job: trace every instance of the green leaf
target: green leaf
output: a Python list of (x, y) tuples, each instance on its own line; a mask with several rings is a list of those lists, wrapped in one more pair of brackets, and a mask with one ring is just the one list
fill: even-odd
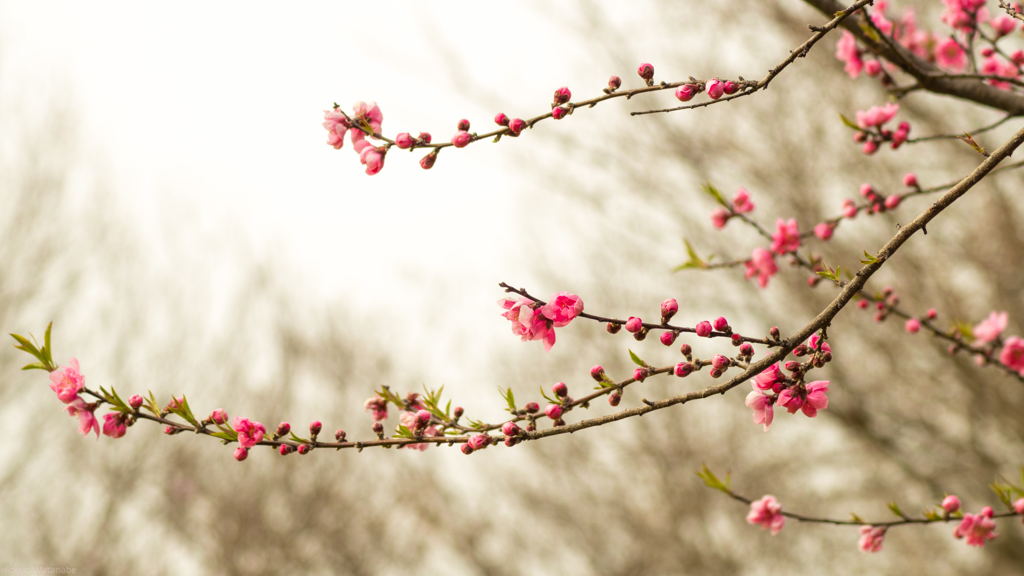
[(728, 493), (731, 493), (727, 483), (723, 483), (706, 465), (702, 463), (702, 468), (695, 473), (704, 481), (705, 486)]
[(908, 517), (903, 513), (895, 502), (891, 502), (887, 504), (888, 507), (894, 514), (903, 519)]
[(923, 515), (927, 519), (931, 521), (938, 521), (942, 519), (942, 518), (938, 513), (933, 510), (926, 510)]
[(701, 186), (702, 190), (713, 198), (721, 205), (731, 210), (731, 206), (730, 205), (715, 186), (709, 182), (707, 182)]
[(497, 388), (502, 395), (506, 399), (508, 406), (507, 410), (514, 415), (518, 412), (516, 407), (513, 393), (510, 387), (503, 391), (501, 387)]
[(32, 363), (34, 364), (29, 364), (21, 368), (21, 370), (30, 370), (34, 369), (47, 370), (49, 368), (41, 363)]
[(289, 434), (289, 439), (295, 442), (302, 443), (308, 443), (308, 440), (298, 436), (292, 431), (290, 431)]
[(1013, 506), (1010, 498), (1009, 489), (1011, 487), (1000, 484), (997, 480), (990, 485), (990, 486), (1007, 508), (1013, 511)]
[(861, 263), (866, 265), (869, 264), (873, 263), (877, 261), (877, 260), (878, 259), (871, 255), (865, 250), (864, 249), (864, 254), (865, 258), (860, 260)]
[(451, 400), (449, 400), (446, 406), (444, 414), (445, 416), (445, 420), (450, 419), (450, 414)]
[(42, 351), (44, 364), (53, 365), (52, 359), (51, 338), (52, 320), (46, 330), (44, 336), (44, 345)]
[(634, 353), (629, 349), (629, 355), (633, 362), (639, 366), (646, 368), (647, 364)]
[(674, 268), (671, 272), (676, 272), (684, 269), (697, 268), (706, 268), (707, 266), (706, 262), (699, 257), (688, 240), (684, 238), (683, 240), (688, 256), (688, 261)]
[(560, 404), (560, 402), (549, 397), (548, 397), (544, 391), (543, 386), (540, 386), (540, 390), (541, 394), (549, 403), (556, 404)]
[(237, 433), (233, 432), (210, 432), (210, 435), (217, 438), (229, 441), (233, 441), (237, 440)]
[(971, 135), (964, 131), (964, 136), (958, 136), (956, 137), (971, 146), (975, 151), (984, 156), (988, 156), (988, 152), (975, 141)]
[(21, 346), (16, 345), (15, 348), (22, 350), (34, 356), (41, 361), (45, 363), (45, 359), (43, 358), (41, 353), (34, 344), (27, 339), (19, 335), (11, 333), (13, 334), (10, 334)]
[(866, 522), (856, 514), (855, 513), (851, 513), (851, 517), (854, 522), (861, 524), (867, 524), (867, 522)]
[(954, 327), (968, 344), (972, 343), (975, 339), (973, 332), (973, 327), (972, 325), (960, 320), (954, 320), (952, 323)]
[(843, 124), (859, 132), (863, 130), (855, 123), (850, 120), (842, 114), (839, 114), (841, 120), (842, 120)]
[(155, 397), (152, 391), (148, 391), (149, 396), (146, 400), (145, 407), (155, 416), (160, 417), (160, 408), (156, 401)]
[(410, 429), (405, 426), (400, 424), (396, 429), (395, 436), (403, 438), (414, 438), (414, 436)]
[(835, 273), (831, 270), (826, 270), (824, 271), (817, 271), (818, 275), (830, 280), (836, 281)]

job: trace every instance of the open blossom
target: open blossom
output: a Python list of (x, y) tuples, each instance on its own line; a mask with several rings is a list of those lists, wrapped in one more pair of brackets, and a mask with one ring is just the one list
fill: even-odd
[[(808, 341), (807, 346), (812, 350), (817, 350), (819, 339), (820, 341), (820, 335), (816, 333), (811, 336)], [(821, 347), (821, 352), (831, 352), (832, 350), (830, 346), (827, 342), (822, 342)]]
[(507, 310), (502, 316), (511, 321), (513, 333), (521, 337), (521, 341), (544, 340), (545, 350), (550, 350), (555, 341), (555, 334), (553, 328), (549, 327), (547, 318), (541, 313), (532, 307), (533, 301), (524, 297), (515, 300), (502, 299), (497, 302)]
[(775, 398), (767, 395), (757, 388), (756, 383), (752, 383), (754, 390), (748, 394), (745, 400), (745, 405), (753, 409), (753, 420), (755, 424), (763, 424), (766, 433), (769, 429), (773, 419), (773, 406)]
[(749, 193), (741, 187), (734, 196), (733, 199), (733, 210), (737, 213), (747, 213), (753, 211), (755, 207), (753, 203), (750, 199)]
[(1008, 312), (998, 312), (993, 311), (988, 318), (981, 322), (973, 328), (973, 334), (976, 341), (982, 344), (990, 342), (996, 339), (1006, 329), (1008, 322)]
[(995, 18), (991, 19), (988, 23), (999, 36), (1004, 36), (1013, 32), (1016, 28), (1016, 20), (1008, 15), (1004, 14)]
[(773, 389), (775, 384), (785, 380), (785, 376), (779, 367), (779, 363), (775, 363), (763, 371), (754, 378), (753, 384), (756, 389), (765, 390)]
[(351, 126), (348, 120), (340, 110), (325, 110), (323, 126), (328, 132), (327, 144), (337, 149), (342, 149), (344, 142), (344, 136)]
[(113, 438), (120, 438), (124, 436), (126, 432), (126, 426), (125, 422), (126, 416), (119, 412), (115, 413), (109, 413), (104, 415), (104, 423), (102, 429), (104, 435)]
[(802, 410), (807, 417), (815, 417), (818, 411), (826, 409), (828, 404), (827, 394), (829, 381), (814, 381), (803, 387), (795, 387), (784, 390), (778, 396), (779, 405), (785, 407), (789, 413), (794, 413), (798, 410)]
[(848, 31), (844, 30), (840, 39), (837, 44), (836, 57), (837, 59), (846, 63), (844, 70), (848, 73), (851, 78), (855, 78), (859, 75), (863, 68), (864, 64), (861, 58), (861, 53), (856, 44), (856, 39), (854, 35)]
[(760, 525), (765, 529), (770, 529), (772, 535), (777, 534), (783, 527), (785, 522), (785, 518), (781, 513), (781, 506), (773, 495), (765, 495), (764, 497), (751, 503), (751, 509), (746, 519), (749, 524)]
[(567, 325), (584, 310), (584, 305), (581, 299), (577, 296), (568, 292), (557, 292), (549, 298), (549, 302), (538, 311), (553, 322), (553, 327), (563, 327)]
[(745, 278), (749, 279), (757, 275), (759, 285), (762, 289), (766, 287), (771, 276), (778, 272), (778, 268), (775, 262), (773, 254), (766, 249), (758, 247), (753, 250), (751, 259), (745, 262), (746, 267)]
[[(1004, 60), (997, 55), (994, 54), (985, 59), (979, 71), (983, 74), (1015, 78), (1020, 75), (1016, 66)], [(1008, 90), (1012, 87), (1008, 82), (991, 79), (985, 81), (995, 87), (1004, 90)]]
[(990, 507), (985, 507), (980, 514), (976, 515), (969, 514), (965, 514), (961, 522), (955, 530), (954, 535), (957, 539), (966, 538), (966, 543), (971, 546), (981, 547), (989, 540), (996, 538), (998, 536), (994, 531), (997, 525), (992, 518), (993, 512)]
[(262, 441), (267, 429), (260, 423), (252, 421), (246, 418), (236, 417), (233, 423), (233, 427), (238, 435), (238, 442), (242, 448), (250, 448)]
[(1001, 363), (1011, 369), (1020, 372), (1024, 372), (1024, 340), (1016, 336), (1012, 336), (1007, 339), (999, 357)]
[(732, 214), (726, 209), (719, 207), (714, 210), (711, 215), (712, 223), (715, 228), (720, 229), (724, 228)]
[(66, 404), (71, 402), (78, 397), (78, 393), (84, 386), (84, 377), (80, 372), (79, 362), (72, 357), (67, 365), (49, 374), (51, 381), (50, 387), (57, 395), (60, 400)]
[(872, 107), (865, 111), (856, 111), (856, 120), (859, 127), (865, 129), (876, 126), (880, 126), (888, 122), (898, 113), (899, 105), (894, 103), (888, 103), (884, 105)]
[(364, 410), (371, 412), (372, 419), (376, 422), (380, 422), (387, 419), (388, 415), (387, 406), (388, 408), (387, 401), (379, 395), (376, 394), (364, 402)]
[(864, 552), (877, 552), (881, 551), (883, 541), (886, 531), (886, 527), (862, 526), (860, 528), (861, 537), (858, 544), (859, 549)]
[(90, 431), (94, 431), (98, 439), (100, 428), (97, 420), (94, 415), (95, 405), (91, 406), (86, 403), (82, 398), (76, 396), (64, 409), (73, 417), (77, 416), (79, 419), (79, 433), (86, 437)]
[(964, 67), (966, 63), (966, 56), (965, 52), (958, 42), (952, 38), (948, 38), (936, 44), (935, 53), (935, 62), (942, 68), (955, 72), (961, 71)]
[(353, 106), (353, 116), (356, 122), (362, 121), (368, 124), (374, 133), (380, 134), (383, 118), (382, 113), (378, 105), (374, 101), (369, 104), (358, 100)]
[(794, 252), (800, 247), (800, 236), (797, 223), (795, 219), (791, 219), (787, 222), (780, 218), (777, 221), (777, 231), (772, 237), (772, 241), (771, 252), (778, 254), (784, 254), (790, 252)]

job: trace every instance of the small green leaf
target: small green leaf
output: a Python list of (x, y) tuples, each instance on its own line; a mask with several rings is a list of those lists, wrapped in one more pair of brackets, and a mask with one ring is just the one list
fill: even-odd
[(498, 387), (499, 392), (500, 392), (507, 402), (508, 406), (507, 410), (514, 415), (518, 412), (515, 404), (514, 396), (511, 388), (504, 390), (500, 387)]
[(887, 505), (890, 510), (896, 515), (901, 518), (905, 519), (907, 518), (904, 513), (903, 513), (895, 502), (891, 502), (887, 504)]
[(855, 130), (859, 132), (863, 130), (855, 123), (850, 120), (842, 114), (839, 114), (840, 118), (844, 125)]
[(42, 351), (44, 364), (49, 365), (53, 365), (52, 359), (51, 338), (52, 320), (46, 330), (44, 336), (44, 345)]
[(723, 483), (704, 463), (701, 469), (695, 473), (704, 481), (706, 486), (726, 493), (730, 493), (727, 483)]
[(290, 432), (289, 435), (290, 440), (300, 443), (308, 443), (308, 440), (298, 436), (293, 432)]
[(707, 182), (701, 186), (702, 190), (713, 198), (721, 205), (731, 210), (731, 206), (730, 205), (715, 186), (709, 182)]
[(229, 441), (233, 441), (237, 440), (237, 433), (233, 432), (210, 432), (210, 435), (217, 438)]
[(399, 425), (396, 429), (395, 437), (410, 438), (414, 438), (414, 436), (410, 429), (403, 425)]
[(634, 353), (629, 349), (629, 355), (633, 362), (639, 366), (647, 368), (647, 364)]
[(17, 334), (10, 334), (15, 340), (19, 342), (20, 346), (15, 346), (16, 349), (22, 350), (34, 356), (41, 361), (45, 363), (45, 361), (40, 352), (34, 344), (27, 339)]
[(676, 272), (684, 269), (697, 268), (706, 268), (707, 266), (706, 262), (699, 257), (688, 240), (684, 238), (683, 240), (688, 256), (688, 261), (674, 268), (671, 272)]
[(548, 397), (544, 391), (543, 386), (541, 386), (540, 389), (541, 395), (550, 403), (555, 404), (559, 404), (560, 402), (549, 397)]
[(32, 363), (34, 364), (29, 364), (21, 368), (21, 370), (31, 370), (33, 369), (48, 370), (48, 367), (43, 365), (42, 363)]
[(971, 135), (964, 131), (964, 136), (958, 136), (956, 137), (971, 146), (975, 151), (984, 156), (989, 156), (988, 152), (975, 141)]
[(851, 517), (854, 522), (861, 524), (867, 524), (865, 521), (856, 514), (855, 513), (851, 513)]
[(866, 258), (859, 260), (863, 264), (869, 264), (873, 263), (877, 261), (877, 258), (876, 258), (868, 253), (865, 249), (864, 252), (864, 257)]
[(973, 333), (973, 327), (972, 325), (960, 320), (954, 320), (952, 323), (956, 331), (960, 333), (963, 339), (969, 344), (975, 340)]
[(1003, 485), (996, 481), (990, 485), (990, 486), (1007, 508), (1013, 511), (1013, 506), (1010, 497), (1009, 490), (1010, 486)]
[(933, 510), (926, 510), (923, 514), (925, 518), (931, 521), (938, 521), (943, 519), (938, 513)]

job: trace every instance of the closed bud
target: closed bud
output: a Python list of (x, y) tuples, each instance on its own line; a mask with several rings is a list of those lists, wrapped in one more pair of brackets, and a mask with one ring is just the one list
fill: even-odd
[(468, 131), (470, 128), (470, 122), (466, 119), (460, 119), (457, 124), (457, 131)]
[(418, 141), (424, 144), (429, 144), (432, 138), (430, 133), (422, 132), (416, 137)]
[(507, 436), (504, 440), (504, 443), (506, 447), (511, 447), (517, 444), (519, 440), (517, 439), (519, 438)]
[(638, 68), (637, 72), (640, 77), (643, 78), (648, 85), (649, 86), (653, 84), (654, 69), (652, 65), (648, 63), (642, 63)]
[(717, 354), (712, 357), (711, 363), (714, 367), (720, 369), (726, 368), (731, 365), (731, 360), (727, 357), (723, 355)]
[(554, 421), (553, 426), (555, 427), (561, 427), (566, 425), (565, 421), (560, 418)]
[(520, 434), (522, 430), (516, 423), (512, 422), (507, 422), (503, 424), (501, 429), (503, 434), (506, 436), (516, 436)]
[(563, 382), (559, 382), (552, 386), (552, 392), (558, 397), (562, 398), (566, 397), (568, 392), (567, 387)]
[(885, 208), (890, 209), (894, 209), (898, 207), (901, 201), (901, 197), (897, 195), (889, 195), (885, 200), (884, 204)]
[(612, 322), (609, 322), (606, 327), (607, 331), (611, 334), (615, 334), (619, 332), (621, 328), (621, 324), (616, 323)]
[(830, 362), (833, 358), (832, 352), (830, 351), (826, 351), (821, 354), (820, 357), (822, 361), (826, 363)]
[(591, 368), (590, 373), (591, 377), (598, 382), (603, 382), (606, 376), (603, 367), (599, 365), (596, 365)]
[(494, 118), (495, 123), (500, 126), (508, 126), (510, 122), (509, 118), (506, 114), (502, 113), (498, 113)]
[(908, 173), (903, 177), (903, 182), (904, 186), (914, 188), (918, 187), (918, 182), (915, 173)]
[(869, 307), (869, 302), (866, 300), (861, 300), (857, 303), (858, 308), (865, 309)]
[(311, 449), (311, 447), (307, 444), (302, 443), (304, 444), (299, 444), (297, 451), (300, 455), (305, 455), (309, 453)]
[(454, 414), (455, 419), (460, 419), (464, 412), (464, 410), (461, 406), (457, 406), (453, 411), (453, 416)]
[(436, 149), (420, 159), (419, 163), (422, 169), (428, 170), (432, 168), (435, 163), (437, 158), (437, 154)]
[(293, 447), (287, 444), (282, 444), (278, 447), (278, 451), (280, 455), (285, 456), (294, 451)]
[(796, 346), (792, 352), (793, 355), (797, 357), (802, 357), (808, 353), (808, 346), (804, 344)]
[(638, 332), (632, 335), (636, 341), (643, 341), (646, 337), (649, 332), (647, 328), (643, 328)]
[(718, 317), (713, 324), (714, 329), (719, 331), (728, 332), (731, 330), (727, 321), (724, 317)]
[(473, 449), (468, 443), (461, 446), (461, 450), (465, 455), (469, 455), (473, 453)]
[(712, 330), (712, 326), (710, 322), (706, 321), (702, 321), (696, 325), (695, 330), (696, 335), (700, 337), (710, 337)]
[(730, 81), (725, 81), (723, 87), (725, 95), (730, 95), (735, 93), (738, 89), (738, 85)]
[(787, 361), (784, 365), (785, 369), (791, 372), (795, 372), (801, 369), (801, 363), (794, 361)]
[(671, 346), (677, 338), (677, 333), (673, 331), (665, 331), (660, 336), (660, 340), (663, 345), (667, 346)]
[(343, 429), (338, 429), (335, 433), (335, 438), (337, 442), (344, 442), (346, 439), (347, 434), (346, 433)]
[(684, 343), (680, 348), (680, 352), (689, 360), (692, 354), (692, 347), (688, 344)]
[(621, 79), (617, 76), (611, 76), (608, 82), (608, 88), (612, 91), (616, 90), (621, 87)]
[[(143, 405), (144, 399), (138, 395), (134, 395), (129, 398), (128, 404), (132, 409), (137, 410)], [(223, 424), (226, 419), (226, 415), (225, 413), (224, 420), (217, 423)], [(211, 420), (213, 420), (213, 414), (211, 414)], [(218, 412), (215, 409), (214, 413)], [(223, 412), (222, 410), (219, 412)]]
[(956, 512), (961, 508), (961, 503), (958, 497), (954, 495), (949, 495), (944, 498), (941, 505), (945, 512), (951, 514)]
[(561, 107), (557, 107), (552, 110), (552, 116), (555, 120), (559, 120), (565, 117), (568, 113), (567, 109)]
[(290, 424), (286, 422), (281, 422), (277, 428), (273, 437), (275, 440), (286, 435), (290, 433)]
[(635, 368), (633, 375), (634, 380), (639, 382), (643, 382), (649, 374), (648, 370), (644, 368)]
[(248, 450), (242, 447), (238, 447), (234, 452), (234, 458), (239, 462), (243, 461), (247, 458), (248, 454)]
[(375, 422), (372, 427), (372, 431), (377, 434), (382, 434), (383, 432), (383, 426), (381, 422)]
[(676, 365), (673, 370), (674, 374), (678, 377), (686, 377), (694, 371), (694, 365), (688, 362), (681, 362)]
[(614, 407), (619, 405), (623, 396), (617, 391), (610, 394), (608, 398), (609, 404)]
[(691, 84), (687, 84), (677, 88), (675, 92), (675, 97), (682, 102), (688, 102), (699, 92), (696, 86)]
[(509, 129), (513, 135), (518, 136), (526, 126), (526, 122), (521, 119), (517, 118), (512, 120), (511, 120), (508, 126)]
[(710, 374), (712, 378), (719, 378), (723, 373), (722, 369), (717, 368), (713, 368), (710, 370)]
[(630, 317), (626, 323), (625, 328), (628, 332), (633, 333), (637, 333), (641, 331), (643, 327), (641, 318), (635, 317)]
[(661, 315), (662, 323), (668, 323), (678, 311), (678, 302), (673, 298), (669, 298), (662, 302), (661, 307)]
[(468, 132), (464, 131), (459, 131), (452, 139), (452, 143), (454, 147), (458, 148), (462, 148), (468, 145), (471, 140), (471, 136)]
[(416, 415), (416, 421), (417, 429), (420, 430), (427, 427), (431, 420), (432, 416), (430, 412), (426, 410), (419, 410)]
[(770, 330), (769, 333), (772, 339), (778, 341), (780, 338), (780, 332), (778, 328), (773, 326)]
[(754, 349), (750, 343), (743, 343), (740, 347), (740, 355), (749, 357), (754, 355)]
[(718, 100), (724, 93), (724, 83), (716, 78), (707, 82), (705, 87), (708, 95), (712, 100)]
[(539, 411), (539, 407), (538, 403), (534, 402), (528, 402), (525, 408), (527, 413), (531, 414), (535, 414)]
[(408, 149), (412, 147), (414, 143), (413, 139), (409, 133), (399, 133), (395, 138), (395, 142), (396, 146), (400, 149)]
[(321, 432), (322, 428), (322, 423), (318, 421), (315, 421), (310, 424), (310, 434), (315, 437)]
[(545, 410), (547, 417), (553, 420), (558, 420), (561, 416), (563, 414), (563, 410), (562, 406), (555, 404), (549, 404)]
[(926, 314), (928, 320), (933, 320), (937, 317), (937, 313), (935, 309), (929, 309)]
[(554, 91), (553, 103), (557, 106), (564, 104), (570, 101), (571, 97), (571, 91), (566, 87), (562, 87)]

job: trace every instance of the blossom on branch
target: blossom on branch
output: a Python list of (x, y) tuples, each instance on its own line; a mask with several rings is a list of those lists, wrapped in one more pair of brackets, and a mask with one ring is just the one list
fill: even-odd
[(763, 529), (769, 529), (772, 535), (777, 534), (783, 527), (785, 522), (785, 518), (781, 513), (781, 505), (773, 495), (765, 495), (764, 497), (751, 503), (751, 509), (746, 519), (748, 523), (756, 525), (761, 525)]
[(989, 317), (981, 322), (973, 328), (973, 335), (976, 341), (982, 344), (990, 342), (998, 338), (1008, 325), (1008, 312), (996, 312), (994, 311), (990, 313)]
[(877, 552), (881, 551), (883, 541), (886, 531), (886, 527), (860, 526), (861, 537), (858, 544), (859, 549), (864, 552)]
[(797, 251), (800, 246), (800, 235), (796, 220), (791, 218), (787, 222), (780, 218), (777, 221), (777, 231), (772, 237), (771, 251), (776, 254), (783, 254)]
[(754, 390), (748, 394), (745, 400), (745, 405), (753, 409), (753, 420), (755, 424), (763, 424), (763, 429), (766, 433), (769, 429), (773, 419), (773, 404), (777, 398), (765, 394), (757, 387), (756, 383), (752, 383)]
[(770, 277), (774, 275), (778, 272), (778, 268), (775, 262), (773, 254), (766, 249), (758, 247), (753, 250), (751, 259), (745, 262), (746, 267), (745, 278), (749, 279), (755, 276), (758, 276), (758, 283), (761, 288), (766, 288)]
[(80, 397), (76, 396), (65, 408), (71, 417), (79, 417), (79, 433), (86, 437), (90, 431), (94, 431), (98, 439), (101, 428), (93, 412), (96, 408), (96, 404), (88, 404)]
[(233, 427), (238, 435), (238, 442), (242, 448), (250, 448), (261, 442), (267, 429), (261, 423), (253, 422), (246, 418), (236, 417), (233, 423)]
[(998, 535), (994, 532), (996, 525), (993, 519), (993, 510), (989, 507), (984, 507), (979, 515), (965, 514), (961, 522), (954, 531), (954, 536), (958, 539), (966, 538), (966, 543), (971, 546), (980, 547), (984, 546), (987, 540), (995, 539)]
[(84, 387), (84, 377), (80, 372), (79, 362), (75, 358), (71, 358), (68, 365), (49, 373), (51, 381), (50, 387), (56, 393), (58, 398), (66, 404), (75, 400), (78, 396), (79, 391)]

